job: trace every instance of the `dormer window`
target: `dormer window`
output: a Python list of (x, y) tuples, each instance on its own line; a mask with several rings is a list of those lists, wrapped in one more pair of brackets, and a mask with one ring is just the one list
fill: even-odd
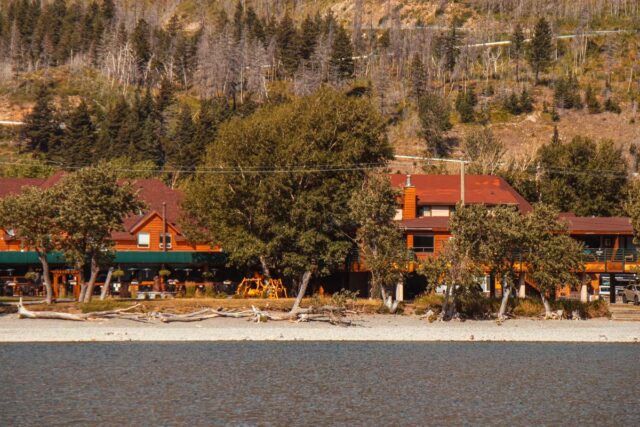
[(150, 234), (147, 232), (140, 232), (142, 233), (138, 233), (137, 240), (137, 246), (140, 248), (149, 248), (150, 246)]
[(160, 236), (160, 242), (159, 246), (162, 250), (164, 248), (164, 244), (166, 241), (166, 247), (167, 249), (171, 249), (172, 245), (172, 235), (169, 233), (161, 233)]

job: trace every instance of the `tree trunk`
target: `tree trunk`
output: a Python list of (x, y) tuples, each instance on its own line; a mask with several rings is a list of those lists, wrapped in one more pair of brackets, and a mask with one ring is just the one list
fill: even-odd
[(440, 316), (441, 320), (447, 320), (446, 318), (448, 310), (449, 297), (451, 289), (451, 284), (447, 282), (447, 286), (445, 290), (445, 294), (444, 296), (442, 308)]
[(552, 316), (552, 310), (550, 304), (545, 295), (545, 292), (542, 290), (540, 290), (540, 294), (545, 310), (545, 318), (551, 318)]
[(95, 256), (92, 256), (91, 263), (91, 273), (89, 282), (86, 288), (84, 297), (82, 302), (90, 302), (92, 298), (93, 293), (96, 280), (99, 273), (99, 265), (97, 260)]
[(383, 299), (385, 298), (384, 293), (384, 291), (379, 284), (375, 274), (371, 271), (371, 282), (370, 295), (370, 299), (377, 299), (381, 298)]
[(507, 307), (509, 298), (511, 292), (511, 288), (505, 275), (502, 279), (502, 297), (500, 309), (498, 315), (498, 319), (503, 319), (506, 312)]
[(495, 278), (495, 274), (493, 271), (490, 273), (489, 280), (489, 297), (492, 299), (496, 297)]
[(53, 301), (53, 291), (50, 276), (50, 271), (49, 264), (46, 257), (46, 254), (39, 254), (38, 256), (42, 266), (43, 271), (42, 275), (46, 293), (46, 303), (50, 305)]
[(114, 270), (113, 267), (110, 267), (104, 284), (101, 291), (100, 300), (104, 300), (108, 293), (112, 277), (112, 274)]
[(295, 301), (293, 306), (291, 310), (292, 313), (298, 310), (301, 302), (306, 292), (312, 273), (308, 270), (303, 273), (299, 290)]
[(271, 278), (270, 270), (269, 269), (265, 256), (261, 255), (259, 258), (263, 272), (263, 274), (267, 280), (268, 279)]
[(83, 302), (84, 300), (85, 295), (87, 287), (87, 284), (85, 283), (84, 272), (84, 266), (82, 265), (77, 265), (76, 268), (79, 272), (78, 282), (80, 282), (76, 284), (76, 286), (80, 285), (80, 290), (78, 298), (78, 302)]

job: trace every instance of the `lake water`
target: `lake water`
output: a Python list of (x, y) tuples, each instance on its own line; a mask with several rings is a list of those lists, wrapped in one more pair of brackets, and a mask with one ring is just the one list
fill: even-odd
[(78, 344), (0, 344), (0, 425), (277, 425), (516, 425), (604, 425), (631, 426), (640, 423), (640, 345), (610, 344), (466, 343), (240, 343), (112, 343)]

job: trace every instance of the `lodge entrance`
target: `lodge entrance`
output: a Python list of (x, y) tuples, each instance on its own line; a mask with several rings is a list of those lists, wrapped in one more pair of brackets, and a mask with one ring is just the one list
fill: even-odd
[(78, 270), (68, 269), (63, 270), (52, 270), (53, 282), (52, 286), (53, 288), (53, 295), (56, 300), (58, 297), (65, 298), (71, 292), (74, 298), (78, 300), (80, 292), (80, 273)]

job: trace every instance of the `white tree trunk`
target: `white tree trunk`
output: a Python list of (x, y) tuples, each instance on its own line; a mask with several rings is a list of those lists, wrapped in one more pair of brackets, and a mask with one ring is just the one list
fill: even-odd
[(308, 270), (303, 273), (300, 287), (295, 301), (293, 306), (291, 310), (292, 313), (297, 311), (304, 296), (306, 292), (312, 273)]
[(44, 283), (46, 295), (46, 303), (50, 305), (53, 301), (53, 291), (50, 276), (50, 270), (48, 262), (45, 254), (39, 254), (39, 259), (41, 263), (43, 271), (42, 275)]
[(541, 299), (543, 303), (545, 311), (545, 318), (551, 318), (553, 317), (552, 310), (550, 304), (545, 295), (545, 292), (541, 289), (540, 292)]
[(498, 314), (498, 318), (502, 320), (506, 312), (506, 311), (511, 290), (505, 275), (502, 279), (502, 297), (500, 309)]
[(112, 266), (111, 268), (109, 268), (107, 276), (104, 284), (101, 291), (100, 300), (104, 300), (108, 293), (112, 277), (113, 270), (114, 270)]

